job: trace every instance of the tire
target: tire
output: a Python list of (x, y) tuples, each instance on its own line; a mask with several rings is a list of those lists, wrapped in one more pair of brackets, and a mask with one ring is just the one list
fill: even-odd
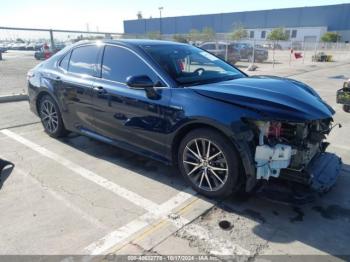
[(350, 113), (350, 106), (348, 105), (343, 105), (343, 110), (348, 113)]
[(68, 133), (69, 132), (65, 129), (64, 125), (59, 108), (57, 104), (52, 97), (48, 95), (44, 95), (40, 100), (38, 109), (40, 118), (46, 133), (50, 136), (54, 138), (65, 137)]
[[(240, 167), (240, 163), (238, 155), (232, 143), (225, 137), (216, 131), (209, 128), (201, 128), (192, 131), (183, 138), (180, 144), (178, 152), (178, 167), (185, 180), (191, 185), (193, 189), (201, 194), (211, 198), (223, 198), (229, 196), (238, 189), (239, 185)], [(209, 156), (209, 158), (207, 157), (208, 147), (210, 147)], [(203, 159), (198, 158), (200, 152), (200, 157)], [(211, 161), (210, 157), (215, 157), (211, 159)]]

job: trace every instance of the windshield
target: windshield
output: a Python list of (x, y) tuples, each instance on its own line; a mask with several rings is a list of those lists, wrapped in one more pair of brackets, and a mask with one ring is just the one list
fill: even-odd
[(243, 77), (245, 75), (232, 66), (207, 52), (201, 49), (188, 45), (175, 45), (165, 44), (163, 45), (151, 45), (143, 46), (144, 49), (180, 86), (188, 86), (204, 84), (225, 81)]

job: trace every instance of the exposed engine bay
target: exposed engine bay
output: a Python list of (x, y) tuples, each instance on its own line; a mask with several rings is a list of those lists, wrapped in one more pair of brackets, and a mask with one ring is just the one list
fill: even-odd
[[(328, 143), (323, 141), (332, 129), (332, 118), (319, 120), (302, 123), (278, 122), (274, 121), (254, 121), (255, 129), (257, 136), (256, 146), (254, 158), (256, 165), (256, 179), (262, 179), (269, 180), (270, 177), (283, 178), (306, 184), (318, 184), (318, 188), (328, 188), (325, 181), (326, 179), (329, 183), (327, 176), (334, 178), (339, 174), (341, 159), (331, 153), (325, 153)], [(322, 163), (315, 164), (321, 158), (327, 162), (326, 166)], [(315, 169), (322, 165), (324, 170), (318, 170), (316, 175)], [(336, 169), (334, 174), (329, 174), (331, 169)], [(323, 177), (321, 182), (316, 180)]]

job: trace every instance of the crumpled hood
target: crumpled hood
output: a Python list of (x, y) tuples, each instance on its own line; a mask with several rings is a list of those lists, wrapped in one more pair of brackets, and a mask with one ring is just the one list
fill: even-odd
[(224, 82), (190, 87), (196, 92), (204, 96), (256, 111), (262, 114), (262, 116), (276, 120), (301, 121), (322, 119), (331, 117), (335, 113), (333, 109), (324, 102), (312, 88), (300, 82), (293, 80), (284, 78), (263, 76), (256, 76), (254, 77), (246, 77)]

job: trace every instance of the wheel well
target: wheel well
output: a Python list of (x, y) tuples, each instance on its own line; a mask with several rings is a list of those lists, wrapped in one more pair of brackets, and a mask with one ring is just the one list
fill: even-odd
[(241, 172), (242, 172), (239, 178), (237, 189), (241, 188), (242, 187), (243, 188), (246, 182), (246, 171), (243, 164), (243, 160), (241, 155), (239, 151), (234, 143), (231, 138), (226, 135), (223, 131), (213, 126), (207, 124), (201, 123), (194, 123), (186, 126), (181, 129), (176, 135), (173, 141), (172, 146), (172, 162), (175, 167), (177, 164), (177, 156), (179, 147), (182, 140), (188, 133), (196, 129), (203, 128), (208, 128), (213, 130), (219, 133), (228, 139), (229, 143), (230, 143), (237, 153), (239, 163)]
[(41, 91), (38, 95), (36, 101), (36, 107), (38, 114), (39, 112), (39, 108), (40, 102), (43, 96), (48, 95), (52, 97), (49, 92), (43, 91)]
[(196, 129), (203, 128), (208, 128), (213, 130), (221, 134), (229, 140), (232, 144), (234, 147), (234, 145), (231, 141), (231, 139), (223, 132), (219, 129), (213, 126), (207, 124), (201, 123), (192, 123), (194, 124), (190, 124), (184, 127), (178, 132), (173, 140), (172, 145), (172, 161), (174, 164), (175, 167), (177, 163), (177, 155), (180, 144), (183, 138), (190, 132)]

